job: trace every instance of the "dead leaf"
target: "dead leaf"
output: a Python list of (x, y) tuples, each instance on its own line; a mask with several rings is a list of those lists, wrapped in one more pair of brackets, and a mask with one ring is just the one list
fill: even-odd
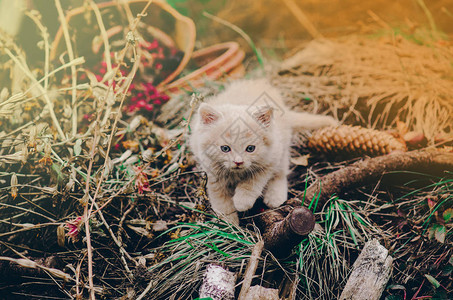
[(158, 220), (152, 224), (152, 228), (154, 230), (152, 231), (159, 232), (163, 231), (168, 230), (167, 222), (163, 220)]
[(290, 161), (294, 164), (300, 166), (307, 166), (308, 164), (308, 158), (311, 156), (308, 154), (306, 155), (305, 155), (297, 157), (291, 157)]

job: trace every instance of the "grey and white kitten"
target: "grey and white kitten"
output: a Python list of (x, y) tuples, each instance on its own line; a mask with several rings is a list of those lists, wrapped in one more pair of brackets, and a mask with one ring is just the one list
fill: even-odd
[(190, 147), (202, 169), (208, 174), (207, 192), (213, 210), (221, 217), (235, 224), (239, 223), (237, 211), (245, 211), (252, 208), (257, 198), (263, 195), (264, 203), (271, 208), (278, 207), (287, 200), (287, 176), (289, 172), (290, 147), (293, 128), (315, 129), (331, 125), (337, 125), (337, 121), (331, 117), (301, 112), (294, 112), (285, 107), (282, 97), (277, 89), (273, 87), (264, 79), (256, 80), (242, 80), (231, 83), (222, 93), (207, 100), (199, 106), (198, 111), (191, 124)]

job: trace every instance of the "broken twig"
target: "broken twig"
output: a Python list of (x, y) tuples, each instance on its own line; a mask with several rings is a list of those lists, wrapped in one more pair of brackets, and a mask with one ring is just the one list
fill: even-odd
[(294, 246), (301, 242), (304, 236), (308, 235), (313, 230), (315, 223), (315, 218), (312, 212), (308, 209), (304, 207), (296, 207), (290, 211), (286, 217), (279, 211), (268, 211), (258, 217), (258, 223), (262, 229), (262, 235), (264, 242), (264, 246), (275, 255), (281, 257), (288, 255)]

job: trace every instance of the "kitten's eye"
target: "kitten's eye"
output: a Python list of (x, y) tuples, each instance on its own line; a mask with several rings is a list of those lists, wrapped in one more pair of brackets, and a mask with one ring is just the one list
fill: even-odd
[(250, 153), (254, 151), (256, 147), (254, 146), (256, 145), (248, 145), (246, 149), (246, 151)]
[(221, 146), (220, 147), (221, 151), (226, 153), (231, 151), (231, 148), (227, 145), (223, 145)]

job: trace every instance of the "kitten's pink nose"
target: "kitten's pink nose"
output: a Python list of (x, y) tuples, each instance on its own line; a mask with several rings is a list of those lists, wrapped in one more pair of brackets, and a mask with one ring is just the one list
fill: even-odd
[(234, 162), (236, 165), (238, 167), (242, 165), (243, 165), (244, 162), (242, 161), (237, 161), (239, 162), (235, 161)]

